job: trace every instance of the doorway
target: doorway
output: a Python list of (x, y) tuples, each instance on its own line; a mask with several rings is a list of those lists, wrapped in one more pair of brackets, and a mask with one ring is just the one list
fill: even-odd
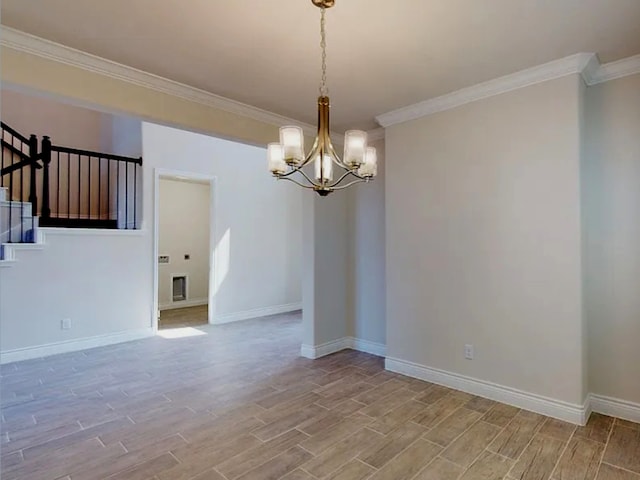
[(157, 171), (155, 178), (155, 249), (155, 294), (158, 314), (155, 328), (160, 330), (205, 325), (213, 321), (213, 306), (211, 300), (212, 269), (213, 207), (213, 188), (214, 178), (195, 174)]

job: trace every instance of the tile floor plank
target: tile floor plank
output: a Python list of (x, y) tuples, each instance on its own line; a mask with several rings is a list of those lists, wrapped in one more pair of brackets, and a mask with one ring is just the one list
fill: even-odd
[(604, 445), (598, 442), (584, 438), (578, 437), (574, 434), (560, 460), (552, 477), (555, 480), (591, 480), (595, 479), (604, 448)]
[(206, 307), (192, 310), (162, 312), (161, 323), (174, 327), (186, 325), (203, 335), (168, 340), (158, 337), (0, 366), (2, 389), (0, 400), (0, 475), (3, 479), (38, 480), (223, 480), (279, 478), (286, 480), (362, 480), (366, 478), (404, 480), (546, 480), (553, 469), (552, 480), (640, 480), (640, 425), (594, 413), (585, 427), (578, 427), (459, 391), (384, 370), (384, 359), (349, 349), (315, 360), (300, 357), (301, 318), (299, 312), (225, 325), (206, 325)]

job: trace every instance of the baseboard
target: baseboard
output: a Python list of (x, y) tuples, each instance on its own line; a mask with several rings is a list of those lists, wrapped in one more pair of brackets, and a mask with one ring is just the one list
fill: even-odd
[(153, 336), (154, 334), (152, 327), (134, 330), (65, 341), (36, 346), (17, 349), (0, 352), (0, 364), (2, 364), (45, 357), (57, 354), (65, 353), (93, 348), (131, 341)]
[(208, 298), (199, 298), (197, 299), (185, 300), (159, 306), (160, 311), (178, 309), (206, 305), (208, 304)]
[(304, 344), (301, 347), (301, 356), (311, 359), (316, 359), (346, 349), (352, 349), (375, 355), (384, 357), (386, 353), (386, 346), (378, 343), (352, 337), (344, 337), (339, 339), (315, 346)]
[(301, 349), (301, 356), (311, 359), (315, 359), (334, 353), (350, 348), (350, 341), (349, 337), (344, 337), (339, 339), (321, 344), (316, 346), (302, 344)]
[(615, 417), (637, 423), (640, 423), (640, 404), (619, 399), (594, 394), (590, 394), (590, 407), (593, 412)]
[(379, 343), (353, 337), (348, 337), (350, 341), (350, 345), (348, 348), (382, 357), (386, 357), (386, 345)]
[(476, 395), (555, 418), (578, 425), (584, 425), (588, 417), (589, 400), (583, 405), (573, 404), (485, 381), (429, 367), (399, 359), (386, 357), (385, 366), (387, 370)]
[(289, 303), (291, 304), (286, 304), (260, 308), (237, 312), (233, 313), (214, 316), (213, 324), (223, 324), (233, 322), (240, 321), (272, 315), (286, 313), (301, 310), (302, 308), (301, 303)]

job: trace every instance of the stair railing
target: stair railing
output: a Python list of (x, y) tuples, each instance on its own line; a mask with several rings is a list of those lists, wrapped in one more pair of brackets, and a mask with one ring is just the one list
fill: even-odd
[[(138, 171), (142, 164), (142, 157), (136, 158), (53, 145), (48, 137), (43, 137), (42, 144), (44, 186), (48, 189), (43, 191), (41, 225), (46, 226), (89, 227), (131, 229), (138, 229), (139, 211), (138, 193), (141, 176)], [(48, 184), (52, 186), (50, 195)]]
[[(27, 138), (2, 122), (2, 158), (0, 162), (0, 186), (8, 188), (8, 199), (31, 203), (33, 217), (40, 214), (40, 226), (134, 229), (139, 228), (139, 197), (142, 159), (54, 145), (48, 136), (43, 136), (39, 146), (38, 138), (34, 135)], [(25, 241), (25, 234), (33, 230), (34, 222), (29, 230), (21, 227), (19, 241)], [(9, 207), (9, 232), (15, 219), (13, 209)], [(25, 182), (24, 170), (29, 166), (29, 179)], [(17, 241), (10, 233), (8, 241)], [(26, 217), (24, 210), (20, 217)], [(41, 196), (37, 194), (41, 186)]]
[[(37, 138), (34, 134), (27, 138), (18, 132), (2, 122), (0, 132), (1, 149), (0, 166), (0, 186), (6, 189), (6, 197), (0, 208), (7, 212), (6, 219), (0, 216), (0, 243), (29, 242), (35, 242), (35, 228), (36, 224), (35, 211), (37, 203), (36, 170), (43, 168), (38, 162), (37, 147)], [(27, 185), (24, 173), (25, 167), (29, 167), (29, 176)]]

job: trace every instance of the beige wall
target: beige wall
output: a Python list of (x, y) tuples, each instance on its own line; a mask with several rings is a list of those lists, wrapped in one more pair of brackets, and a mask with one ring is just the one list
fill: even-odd
[[(386, 129), (386, 219), (387, 347), (389, 356), (576, 404), (584, 402), (582, 337), (583, 329), (581, 289), (579, 160), (580, 152), (579, 122), (581, 94), (578, 74), (514, 91)], [(465, 360), (462, 352), (465, 344), (475, 345), (475, 360)]]
[(56, 145), (88, 150), (109, 152), (111, 148), (111, 139), (110, 135), (112, 116), (93, 110), (74, 106), (39, 96), (30, 95), (3, 88), (1, 94), (0, 114), (3, 121), (23, 135), (27, 137), (31, 134), (35, 134), (41, 137), (48, 134)]
[(68, 65), (26, 53), (17, 51), (3, 46), (0, 53), (2, 63), (1, 74), (3, 82), (67, 99), (73, 103), (85, 106), (94, 106), (101, 110), (128, 115), (162, 124), (175, 126), (199, 132), (217, 135), (255, 144), (265, 144), (278, 138), (278, 126), (272, 125), (164, 93)]
[(640, 261), (640, 75), (635, 75), (587, 88), (585, 144), (583, 179), (584, 186), (583, 203), (586, 215), (585, 232), (585, 303), (588, 322), (589, 374), (590, 389), (592, 393), (640, 403)]

